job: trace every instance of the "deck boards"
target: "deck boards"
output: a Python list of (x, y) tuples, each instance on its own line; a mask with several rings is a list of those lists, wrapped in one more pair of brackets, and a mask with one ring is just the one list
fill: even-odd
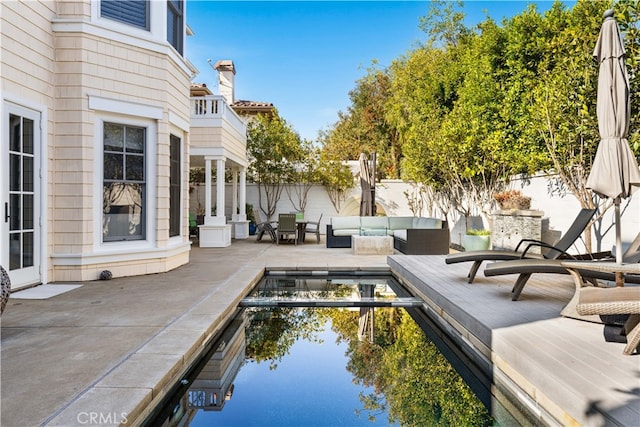
[(473, 284), (467, 284), (466, 277), (471, 263), (445, 265), (444, 256), (413, 256), (395, 255), (388, 258), (389, 266), (436, 312), (441, 312), (444, 318), (453, 317), (461, 334), (471, 334), (479, 343), (478, 352), (482, 353), (482, 345), (490, 349), (493, 372), (488, 373), (498, 379), (504, 373), (528, 394), (534, 402), (556, 418), (560, 424), (568, 424), (574, 421), (583, 425), (607, 425), (640, 426), (640, 355), (625, 356), (621, 353), (625, 344), (606, 342), (603, 335), (603, 325), (561, 317), (560, 312), (574, 294), (574, 285), (569, 275), (534, 274), (524, 289), (519, 301), (511, 301), (511, 289), (517, 275), (485, 278), (482, 266)]

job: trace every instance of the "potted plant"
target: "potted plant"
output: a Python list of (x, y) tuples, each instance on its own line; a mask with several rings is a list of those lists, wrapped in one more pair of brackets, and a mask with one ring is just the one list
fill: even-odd
[(531, 198), (524, 195), (518, 190), (507, 190), (493, 194), (494, 198), (497, 202), (501, 210), (525, 210), (530, 209), (531, 202)]
[(246, 207), (245, 209), (246, 213), (246, 217), (249, 222), (249, 235), (255, 235), (257, 231), (257, 224), (256, 219), (254, 215), (253, 205), (248, 203), (246, 203)]
[(466, 251), (479, 250), (484, 250), (489, 249), (490, 245), (490, 237), (491, 233), (490, 230), (482, 229), (469, 229), (463, 237), (463, 245)]
[(204, 220), (205, 212), (204, 208), (200, 202), (198, 200), (198, 203), (196, 211), (196, 222), (199, 226), (200, 225), (204, 224)]

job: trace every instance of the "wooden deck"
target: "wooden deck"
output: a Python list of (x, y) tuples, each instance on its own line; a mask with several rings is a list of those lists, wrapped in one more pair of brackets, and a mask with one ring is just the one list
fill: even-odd
[(511, 289), (517, 276), (484, 278), (481, 268), (473, 285), (467, 283), (466, 276), (471, 263), (445, 265), (444, 256), (415, 256), (393, 255), (388, 258), (388, 263), (395, 274), (418, 296), (426, 302), (427, 313), (444, 329), (464, 353), (476, 361), (478, 366), (491, 380), (495, 397), (504, 393), (517, 396), (535, 423), (547, 424), (596, 426), (605, 425), (640, 426), (640, 355), (623, 356), (624, 343), (606, 342), (603, 335), (604, 325), (561, 317), (560, 312), (573, 296), (575, 287), (569, 275), (534, 274), (517, 302), (511, 301)]

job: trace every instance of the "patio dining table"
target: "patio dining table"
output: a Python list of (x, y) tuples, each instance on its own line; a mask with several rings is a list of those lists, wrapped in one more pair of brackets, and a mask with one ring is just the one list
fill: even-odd
[(298, 236), (298, 242), (303, 243), (304, 243), (305, 239), (305, 231), (308, 221), (303, 219), (296, 219), (297, 230)]

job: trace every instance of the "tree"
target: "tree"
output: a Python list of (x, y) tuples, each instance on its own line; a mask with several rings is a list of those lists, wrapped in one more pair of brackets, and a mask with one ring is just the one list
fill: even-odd
[(292, 181), (285, 185), (285, 190), (290, 201), (295, 209), (301, 212), (305, 211), (307, 201), (309, 192), (314, 184), (320, 182), (319, 172), (320, 150), (307, 140), (303, 140), (291, 161), (294, 165), (294, 169), (292, 177)]
[(339, 119), (325, 136), (323, 149), (328, 152), (330, 157), (348, 160), (356, 160), (361, 152), (369, 153), (376, 152), (379, 166), (378, 170), (381, 176), (389, 178), (399, 178), (400, 170), (401, 148), (397, 130), (386, 120), (385, 106), (390, 95), (390, 77), (387, 71), (376, 67), (375, 60), (373, 66), (368, 69), (366, 75), (356, 82), (356, 87), (349, 92), (351, 103), (346, 112), (339, 112)]
[[(258, 115), (256, 119), (249, 122), (247, 130), (247, 152), (250, 162), (248, 170), (250, 179), (258, 183), (259, 206), (269, 220), (275, 212), (277, 204), (281, 196), (285, 183), (292, 182), (295, 176), (295, 167), (291, 160), (296, 158), (300, 150), (300, 139), (298, 135), (286, 121), (280, 117), (277, 111), (272, 115)], [(263, 192), (267, 200), (263, 202)], [(266, 209), (264, 205), (266, 201)]]

